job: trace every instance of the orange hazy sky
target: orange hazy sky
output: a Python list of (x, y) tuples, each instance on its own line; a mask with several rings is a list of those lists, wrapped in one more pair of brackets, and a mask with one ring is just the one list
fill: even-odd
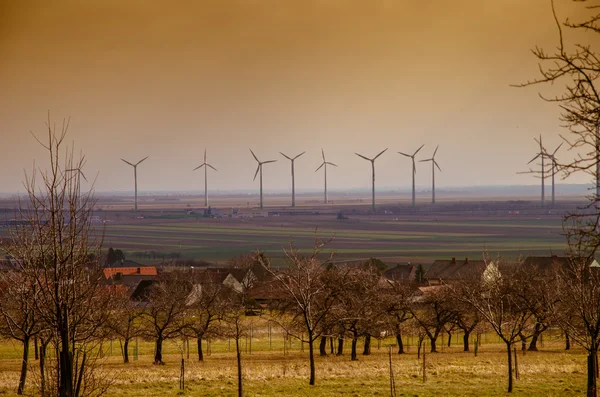
[[(248, 149), (252, 148), (259, 158), (279, 160), (264, 167), (265, 190), (289, 188), (289, 162), (278, 153), (308, 153), (296, 161), (296, 189), (321, 189), (323, 176), (314, 172), (321, 162), (321, 147), (329, 160), (340, 165), (328, 173), (330, 188), (370, 187), (370, 164), (354, 155), (355, 151), (371, 157), (385, 148), (390, 148), (376, 163), (378, 187), (410, 187), (410, 161), (395, 152), (410, 152), (425, 143), (421, 158), (429, 157), (439, 143), (438, 160), (443, 172), (436, 175), (437, 186), (451, 186), (538, 183), (531, 175), (518, 175), (537, 151), (533, 137), (541, 134), (550, 149), (560, 143), (557, 106), (540, 101), (537, 92), (549, 93), (552, 87), (514, 88), (509, 86), (537, 76), (537, 62), (529, 50), (536, 45), (552, 50), (558, 38), (549, 0), (360, 0), (215, 0), (205, 1), (85, 0), (4, 0), (0, 2), (0, 192), (22, 191), (23, 169), (31, 170), (34, 158), (42, 168), (47, 158), (28, 131), (42, 136), (48, 109), (54, 121), (71, 116), (69, 139), (88, 156), (85, 171), (88, 177), (97, 174), (96, 191), (132, 191), (133, 173), (119, 158), (135, 161), (150, 156), (139, 168), (139, 190), (203, 190), (203, 173), (194, 172), (206, 147), (210, 163), (220, 170), (210, 176), (210, 188), (223, 190), (259, 188), (252, 180), (256, 165)], [(566, 0), (555, 0), (560, 19), (582, 15), (582, 5)], [(426, 164), (418, 164), (417, 186), (429, 187), (432, 169)], [(588, 182), (583, 175), (568, 182)]]

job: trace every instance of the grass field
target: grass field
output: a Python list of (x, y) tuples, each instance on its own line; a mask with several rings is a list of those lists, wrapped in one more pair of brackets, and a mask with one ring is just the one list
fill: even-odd
[[(284, 357), (282, 334), (274, 334), (271, 344), (264, 330), (255, 330), (251, 348), (247, 338), (242, 340), (245, 396), (390, 396), (388, 345), (393, 340), (375, 341), (370, 356), (359, 356), (359, 361), (350, 361), (347, 347), (344, 356), (317, 357), (317, 369), (316, 386), (308, 386), (308, 348), (301, 349), (301, 344), (294, 340)], [(165, 344), (166, 366), (152, 366), (152, 342), (139, 343), (139, 358), (126, 365), (121, 362), (118, 342), (105, 343), (103, 348), (102, 369), (113, 383), (107, 396), (128, 397), (189, 395), (198, 396), (236, 396), (237, 386), (234, 346), (232, 342), (225, 340), (211, 341), (211, 352), (202, 363), (196, 361), (194, 343), (190, 343), (191, 351), (188, 360), (181, 341), (170, 341)], [(426, 355), (427, 382), (423, 382), (422, 361), (417, 358), (415, 344), (416, 338), (406, 337), (408, 353), (401, 355), (393, 354), (393, 370), (398, 396), (491, 396), (506, 395), (506, 369), (504, 348), (492, 334), (487, 334), (476, 358), (473, 353), (462, 353), (462, 346), (455, 342), (463, 336), (454, 334), (452, 348), (444, 347), (441, 352)], [(562, 351), (564, 341), (557, 336), (547, 336), (542, 351), (518, 355), (520, 380), (516, 380), (513, 396), (575, 396), (585, 393), (585, 356), (582, 350)], [(4, 341), (0, 346), (0, 395), (13, 396), (18, 379), (20, 346)], [(186, 359), (186, 388), (182, 393), (179, 389), (180, 358)], [(32, 373), (28, 381), (28, 392), (33, 393), (34, 373), (37, 362), (32, 360)]]

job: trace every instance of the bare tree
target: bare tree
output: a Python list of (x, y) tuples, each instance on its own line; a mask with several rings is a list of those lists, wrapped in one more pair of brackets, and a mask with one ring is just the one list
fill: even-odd
[(185, 315), (188, 298), (191, 292), (191, 285), (188, 280), (179, 274), (175, 273), (163, 274), (149, 287), (147, 298), (147, 302), (141, 317), (145, 326), (141, 329), (144, 336), (155, 339), (154, 365), (164, 365), (162, 351), (164, 341), (170, 339), (178, 337), (182, 334), (182, 331), (186, 328)]
[(53, 371), (53, 376), (46, 381), (41, 393), (63, 397), (95, 395), (102, 394), (108, 385), (95, 367), (95, 360), (91, 352), (95, 344), (102, 336), (102, 325), (107, 317), (108, 297), (103, 287), (99, 260), (103, 232), (97, 233), (91, 227), (90, 218), (94, 201), (91, 192), (81, 194), (80, 183), (81, 172), (68, 172), (81, 169), (85, 163), (83, 155), (76, 159), (72, 149), (64, 145), (69, 121), (64, 121), (60, 132), (48, 119), (47, 128), (47, 140), (37, 140), (45, 149), (49, 158), (48, 168), (43, 171), (34, 168), (33, 172), (25, 177), (25, 185), (28, 195), (28, 205), (19, 205), (22, 222), (11, 229), (9, 242), (6, 247), (7, 252), (18, 261), (18, 269), (26, 283), (36, 289), (36, 297), (33, 301), (38, 318), (47, 326), (49, 338), (56, 351), (56, 355), (47, 356), (47, 360), (55, 360), (55, 364), (45, 366)]
[(215, 323), (222, 318), (227, 307), (227, 298), (230, 292), (228, 288), (224, 284), (213, 279), (209, 273), (202, 272), (197, 275), (195, 273), (191, 278), (194, 282), (193, 292), (190, 296), (190, 302), (187, 312), (187, 323), (186, 328), (192, 331), (197, 340), (198, 360), (202, 362), (204, 358), (202, 346), (202, 341), (205, 336), (210, 334), (216, 332)]
[(370, 355), (370, 341), (372, 335), (378, 335), (387, 325), (385, 314), (384, 296), (380, 289), (379, 282), (381, 278), (378, 269), (370, 264), (359, 267), (346, 265), (331, 270), (328, 276), (332, 291), (338, 288), (337, 298), (332, 311), (331, 322), (340, 325), (345, 332), (350, 336), (351, 344), (351, 360), (357, 360), (357, 345), (359, 337), (365, 337), (363, 355)]
[(392, 321), (398, 349), (398, 354), (404, 354), (404, 345), (402, 337), (402, 324), (413, 318), (413, 316), (410, 305), (418, 290), (412, 285), (396, 281), (390, 281), (389, 287), (380, 291), (383, 301), (383, 306), (385, 311)]
[(330, 313), (337, 299), (337, 289), (332, 289), (332, 284), (327, 281), (331, 256), (322, 262), (317, 257), (327, 242), (316, 240), (312, 254), (308, 256), (301, 255), (298, 249), (292, 246), (285, 252), (288, 262), (287, 268), (281, 274), (270, 270), (284, 297), (277, 308), (283, 315), (278, 317), (278, 321), (281, 326), (304, 343), (308, 343), (309, 351), (310, 372), (309, 385), (315, 385), (315, 366), (313, 342), (317, 340), (330, 326)]
[(421, 296), (414, 300), (411, 308), (413, 317), (430, 340), (430, 350), (432, 353), (437, 352), (436, 342), (439, 335), (446, 325), (454, 320), (456, 314), (449, 303), (448, 294), (449, 288), (446, 286), (439, 286), (426, 292)]
[(598, 352), (600, 341), (600, 270), (594, 258), (600, 244), (600, 236), (597, 232), (597, 227), (599, 214), (592, 214), (587, 219), (579, 217), (569, 219), (572, 223), (565, 225), (566, 232), (569, 244), (569, 265), (559, 270), (556, 282), (553, 286), (553, 292), (560, 299), (557, 305), (557, 323), (573, 341), (588, 351), (587, 368), (587, 395), (591, 397), (597, 397)]
[(508, 392), (513, 392), (513, 369), (511, 347), (528, 326), (533, 313), (529, 310), (528, 303), (521, 292), (523, 280), (515, 269), (505, 268), (502, 274), (486, 280), (479, 284), (469, 284), (461, 286), (464, 299), (473, 306), (490, 325), (495, 332), (506, 345), (507, 356)]
[(231, 289), (226, 291), (224, 295), (225, 299), (224, 304), (224, 314), (220, 322), (221, 328), (219, 333), (224, 336), (235, 339), (236, 353), (237, 372), (238, 388), (238, 397), (243, 397), (243, 379), (240, 340), (247, 335), (248, 329), (248, 325), (244, 320), (247, 307), (247, 299), (246, 294), (238, 293)]
[[(600, 4), (592, 0), (572, 0), (579, 6), (587, 9), (587, 16), (577, 21), (567, 18), (561, 23), (551, 0), (552, 11), (558, 32), (558, 45), (553, 51), (548, 52), (537, 46), (531, 51), (539, 61), (540, 77), (519, 85), (524, 86), (559, 83), (565, 86), (565, 92), (559, 95), (551, 96), (540, 95), (544, 100), (558, 104), (562, 110), (561, 119), (570, 134), (562, 137), (571, 149), (576, 149), (576, 157), (569, 162), (559, 164), (566, 174), (581, 171), (591, 174), (595, 180), (595, 202), (600, 198), (600, 89), (598, 85), (600, 77), (600, 57), (596, 46), (600, 40)], [(577, 43), (569, 44), (570, 34), (577, 35)]]
[(141, 335), (140, 318), (143, 312), (139, 305), (139, 302), (132, 301), (127, 290), (118, 288), (121, 286), (115, 286), (112, 304), (113, 308), (107, 324), (110, 331), (122, 341), (122, 354), (124, 363), (129, 363), (129, 344), (131, 340), (137, 336)]
[(38, 317), (35, 311), (36, 287), (32, 285), (24, 278), (22, 273), (17, 271), (8, 271), (0, 275), (0, 313), (1, 317), (0, 326), (0, 335), (9, 337), (23, 343), (23, 353), (20, 377), (17, 390), (17, 394), (22, 395), (24, 390), (26, 381), (28, 365), (30, 343), (32, 338), (36, 337), (43, 329), (43, 324)]

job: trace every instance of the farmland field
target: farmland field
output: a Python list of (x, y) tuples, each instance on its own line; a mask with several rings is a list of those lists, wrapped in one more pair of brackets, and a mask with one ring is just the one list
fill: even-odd
[(456, 257), (480, 258), (485, 249), (490, 255), (514, 258), (520, 255), (547, 255), (551, 252), (562, 253), (565, 248), (565, 240), (562, 234), (561, 220), (555, 217), (542, 219), (527, 217), (515, 217), (508, 219), (468, 219), (451, 216), (422, 217), (358, 216), (343, 220), (336, 220), (334, 215), (305, 216), (237, 219), (233, 218), (213, 219), (201, 218), (173, 220), (169, 219), (146, 219), (136, 222), (112, 222), (104, 228), (106, 246), (118, 247), (128, 252), (131, 259), (150, 261), (150, 257), (142, 258), (141, 252), (152, 251), (169, 253), (176, 252), (185, 258), (197, 258), (212, 262), (224, 262), (240, 254), (260, 249), (273, 258), (283, 258), (283, 250), (292, 242), (303, 251), (310, 251), (316, 233), (320, 239), (334, 238), (327, 246), (327, 251), (335, 251), (335, 260), (355, 260), (376, 257), (388, 262), (410, 261), (417, 262), (429, 262), (434, 259)]
[[(214, 263), (224, 263), (239, 255), (261, 249), (278, 265), (283, 264), (284, 252), (291, 242), (302, 251), (309, 252), (314, 242), (315, 232), (320, 239), (332, 239), (324, 253), (335, 252), (335, 261), (356, 261), (375, 256), (389, 263), (410, 261), (426, 265), (435, 259), (466, 258), (480, 259), (484, 250), (492, 257), (499, 256), (515, 260), (518, 256), (560, 254), (567, 248), (562, 233), (562, 215), (582, 203), (575, 201), (560, 201), (554, 209), (542, 209), (533, 202), (510, 202), (446, 201), (434, 206), (423, 204), (414, 209), (389, 198), (381, 200), (389, 204), (380, 205), (376, 215), (370, 213), (370, 206), (355, 200), (337, 201), (335, 206), (314, 204), (314, 200), (308, 200), (293, 211), (284, 206), (271, 206), (262, 210), (250, 207), (234, 207), (242, 198), (221, 198), (217, 203), (219, 218), (203, 217), (201, 208), (194, 209), (198, 202), (189, 198), (156, 200), (144, 203), (138, 212), (130, 211), (127, 200), (110, 197), (99, 200), (95, 214), (104, 222), (96, 223), (95, 229), (104, 236), (104, 246), (123, 249), (128, 259), (148, 264), (156, 263), (176, 257), (180, 259), (196, 259)], [(0, 228), (0, 237), (7, 235), (7, 228)], [(341, 211), (345, 219), (336, 219)]]

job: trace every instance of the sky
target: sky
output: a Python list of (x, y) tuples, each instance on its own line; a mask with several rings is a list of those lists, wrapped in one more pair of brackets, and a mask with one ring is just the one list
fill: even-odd
[[(279, 160), (264, 166), (264, 190), (290, 189), (290, 163), (279, 152), (292, 156), (307, 151), (296, 162), (296, 190), (322, 189), (321, 149), (338, 168), (328, 168), (328, 187), (334, 189), (370, 187), (371, 165), (353, 153), (371, 157), (388, 148), (376, 163), (377, 187), (408, 188), (411, 183), (411, 162), (396, 152), (412, 152), (425, 143), (418, 159), (429, 158), (438, 144), (437, 160), (443, 172), (436, 174), (436, 186), (443, 187), (539, 183), (532, 175), (522, 175), (537, 149), (533, 138), (541, 134), (550, 151), (560, 143), (559, 109), (537, 96), (561, 91), (562, 86), (510, 87), (538, 76), (537, 61), (530, 51), (537, 45), (552, 51), (558, 38), (549, 0), (419, 0), (188, 0), (173, 1), (115, 0), (0, 0), (0, 192), (23, 191), (24, 170), (47, 166), (47, 156), (31, 134), (44, 138), (47, 117), (58, 124), (70, 116), (69, 141), (88, 158), (84, 171), (98, 191), (133, 191), (133, 170), (119, 159), (135, 162), (149, 156), (138, 168), (139, 191), (203, 190), (203, 171), (191, 171), (200, 164), (206, 148), (209, 162), (220, 171), (209, 173), (209, 190), (258, 189), (258, 179), (253, 181), (256, 164), (249, 151), (250, 147), (261, 160)], [(559, 18), (584, 16), (582, 5), (566, 0), (555, 0)], [(417, 163), (417, 186), (427, 188), (431, 182), (431, 163)], [(587, 183), (589, 176), (570, 177), (567, 183)], [(556, 155), (564, 159), (575, 155), (563, 149)]]

